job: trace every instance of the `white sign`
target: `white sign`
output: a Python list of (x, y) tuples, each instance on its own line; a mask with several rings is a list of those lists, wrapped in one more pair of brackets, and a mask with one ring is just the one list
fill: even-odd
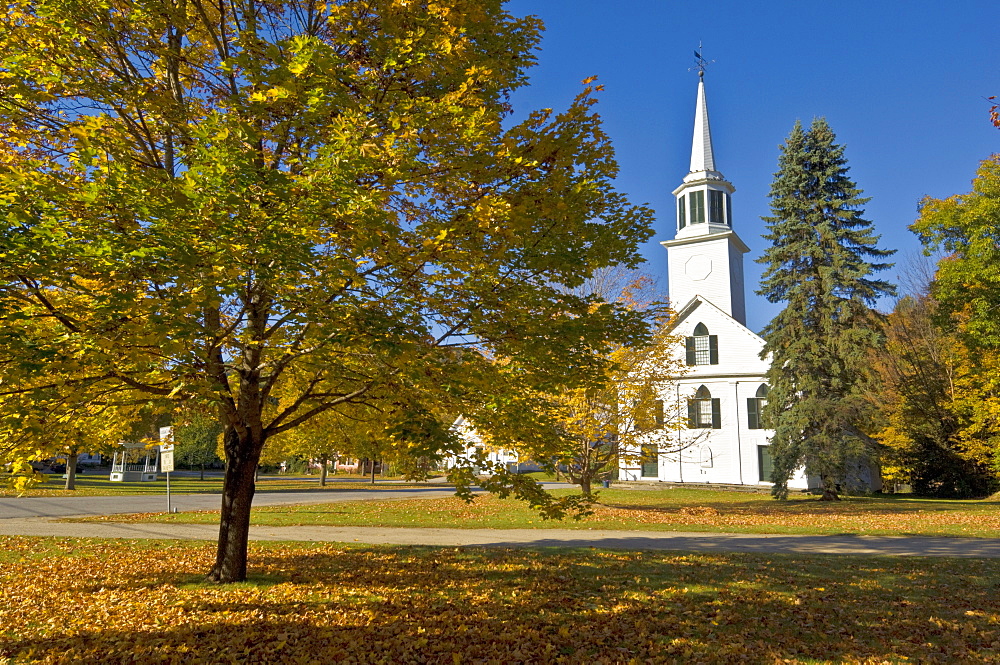
[(168, 443), (173, 443), (173, 426), (168, 426), (159, 428), (159, 438), (161, 442)]
[(160, 468), (161, 472), (168, 473), (174, 471), (174, 458), (173, 447), (171, 444), (169, 451), (161, 451), (160, 458)]

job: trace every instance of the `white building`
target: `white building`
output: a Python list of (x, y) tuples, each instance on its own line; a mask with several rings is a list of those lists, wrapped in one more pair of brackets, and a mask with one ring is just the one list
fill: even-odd
[[(532, 461), (523, 459), (519, 452), (513, 448), (501, 449), (487, 446), (473, 426), (464, 416), (459, 416), (452, 425), (452, 429), (458, 432), (465, 444), (465, 448), (462, 454), (445, 458), (444, 463), (445, 468), (449, 469), (456, 466), (475, 466), (473, 462), (477, 455), (482, 455), (487, 463), (505, 467), (510, 471), (517, 473), (524, 473), (542, 470), (540, 465)], [(477, 471), (484, 472), (480, 467), (476, 466)]]
[[(699, 78), (690, 170), (676, 190), (675, 237), (660, 243), (666, 248), (669, 273), (669, 299), (678, 312), (673, 331), (685, 339), (684, 348), (677, 348), (677, 355), (690, 370), (661, 396), (666, 410), (675, 409), (686, 421), (687, 429), (670, 435), (677, 438), (655, 455), (650, 447), (642, 457), (623, 460), (619, 476), (623, 480), (750, 485), (770, 485), (769, 438), (773, 431), (761, 428), (759, 414), (768, 390), (763, 376), (769, 365), (759, 357), (765, 341), (746, 327), (743, 257), (749, 250), (734, 229), (732, 202), (733, 187), (715, 167), (703, 76)], [(789, 482), (789, 488), (805, 489), (810, 484), (800, 471)]]

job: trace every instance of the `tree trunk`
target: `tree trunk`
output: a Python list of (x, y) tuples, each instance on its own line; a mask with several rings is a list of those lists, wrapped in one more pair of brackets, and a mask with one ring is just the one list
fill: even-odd
[(585, 497), (590, 498), (592, 494), (592, 483), (591, 478), (587, 477), (583, 477), (578, 481), (581, 487), (582, 493)]
[(320, 477), (320, 486), (326, 486), (328, 469), (327, 468), (327, 459), (321, 460)]
[(239, 582), (246, 580), (247, 562), (247, 551), (251, 509), (255, 488), (255, 480), (263, 443), (250, 440), (250, 432), (243, 440), (235, 430), (230, 428), (225, 432), (227, 459), (223, 490), (219, 537), (216, 562), (207, 577), (208, 581), (223, 583)]
[(832, 479), (826, 478), (822, 478), (823, 486), (823, 494), (821, 498), (822, 501), (839, 501), (840, 499), (839, 494), (836, 488), (836, 484)]
[(375, 462), (374, 458), (371, 462), (371, 484), (375, 484), (376, 469)]
[(66, 469), (66, 480), (64, 490), (75, 490), (76, 467), (78, 455), (77, 453), (67, 454)]
[(201, 462), (200, 467), (200, 480), (204, 482), (205, 476), (204, 477), (205, 472), (205, 464)]

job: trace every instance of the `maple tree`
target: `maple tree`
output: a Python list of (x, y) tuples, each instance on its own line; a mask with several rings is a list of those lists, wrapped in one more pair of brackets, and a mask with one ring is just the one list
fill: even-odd
[(775, 432), (769, 445), (773, 462), (772, 493), (777, 498), (787, 498), (787, 482), (793, 472), (804, 464), (806, 474), (820, 478), (824, 499), (838, 499), (838, 486), (847, 483), (849, 465), (868, 461), (873, 442), (865, 431), (871, 408), (864, 395), (863, 381), (868, 368), (868, 350), (879, 344), (880, 327), (871, 308), (879, 297), (894, 294), (894, 286), (872, 275), (892, 265), (878, 262), (894, 252), (878, 248), (872, 223), (862, 217), (866, 199), (849, 176), (843, 147), (835, 143), (835, 134), (821, 117), (805, 131), (798, 121), (781, 149), (779, 168), (770, 191), (771, 215), (764, 218), (769, 230), (765, 236), (772, 244), (758, 261), (766, 265), (759, 293), (773, 303), (785, 302), (785, 307), (761, 332), (766, 343), (760, 357), (770, 357), (771, 363), (765, 377), (770, 389), (763, 416)]
[(189, 414), (180, 424), (174, 424), (173, 438), (175, 445), (175, 459), (177, 463), (200, 467), (200, 479), (204, 480), (205, 467), (219, 460), (217, 453), (219, 439), (222, 432), (222, 428), (217, 419), (203, 413), (198, 412)]
[(1000, 468), (1000, 401), (998, 397), (1000, 361), (1000, 280), (996, 268), (1000, 255), (997, 239), (997, 229), (1000, 224), (1000, 156), (995, 155), (980, 164), (971, 192), (942, 199), (925, 198), (921, 203), (919, 219), (911, 226), (929, 251), (943, 250), (930, 290), (938, 309), (936, 320), (938, 326), (953, 331), (954, 343), (961, 351), (960, 372), (955, 383), (955, 409), (960, 419), (960, 428), (956, 434), (957, 445), (984, 471), (986, 490), (996, 482), (996, 470)]
[[(305, 460), (319, 464), (319, 485), (326, 486), (329, 462), (344, 457), (360, 457), (373, 452), (373, 442), (381, 437), (388, 440), (389, 436), (384, 432), (385, 418), (381, 417), (381, 412), (369, 407), (354, 404), (319, 414), (302, 425), (276, 436), (269, 445), (267, 456), (272, 463), (293, 459)], [(385, 407), (392, 407), (388, 402)]]
[[(605, 371), (594, 355), (614, 345), (640, 346), (648, 340), (643, 318), (621, 306), (566, 294), (599, 266), (639, 263), (638, 244), (650, 236), (651, 213), (613, 190), (614, 154), (593, 107), (595, 87), (589, 84), (562, 113), (544, 109), (513, 122), (508, 95), (524, 83), (542, 27), (537, 19), (512, 17), (498, 0), (304, 2), (300, 0), (211, 4), (203, 0), (83, 3), (66, 0), (13, 0), (0, 18), (0, 341), (5, 381), (0, 397), (36, 411), (44, 393), (71, 394), (82, 403), (113, 397), (188, 402), (218, 415), (227, 462), (217, 554), (209, 579), (226, 583), (246, 578), (248, 530), (255, 474), (267, 441), (327, 411), (391, 397), (400, 405), (388, 410), (384, 428), (390, 440), (411, 454), (432, 455), (454, 443), (437, 410), (452, 403), (456, 412), (502, 411), (525, 385), (551, 390), (583, 384)], [(499, 476), (491, 487), (524, 495), (534, 506), (562, 509), (533, 485)], [(470, 345), (512, 360), (500, 368)], [(292, 399), (276, 399), (282, 389), (298, 392)], [(454, 474), (459, 484), (473, 481), (469, 473)], [(24, 449), (4, 455), (24, 459)]]
[(627, 309), (646, 318), (654, 330), (651, 340), (642, 346), (617, 345), (594, 357), (594, 365), (606, 368), (587, 383), (561, 391), (523, 390), (517, 416), (498, 422), (484, 421), (465, 413), (471, 428), (490, 449), (516, 448), (522, 458), (534, 461), (550, 471), (565, 475), (569, 481), (580, 486), (584, 497), (591, 497), (594, 483), (612, 479), (622, 461), (637, 461), (641, 453), (659, 455), (678, 450), (674, 433), (683, 426), (680, 414), (664, 408), (662, 397), (674, 379), (684, 373), (685, 367), (678, 355), (679, 338), (671, 332), (671, 312), (651, 276), (637, 271), (613, 267), (598, 271), (571, 293), (600, 302), (616, 301)]
[(883, 481), (910, 484), (916, 493), (925, 496), (964, 498), (989, 495), (997, 482), (993, 457), (979, 417), (990, 400), (983, 389), (983, 369), (954, 330), (946, 330), (937, 316), (938, 304), (927, 295), (902, 298), (885, 320), (884, 332), (885, 345), (871, 351), (874, 373), (869, 395), (880, 415), (881, 428), (872, 435), (886, 447), (882, 457)]
[(981, 348), (1000, 348), (1000, 316), (996, 313), (1000, 298), (1000, 274), (995, 270), (1000, 261), (1000, 247), (997, 242), (997, 229), (1000, 225), (1000, 154), (981, 162), (971, 192), (942, 199), (925, 198), (921, 203), (920, 217), (911, 227), (929, 250), (943, 250), (946, 254), (938, 263), (931, 293), (941, 306), (943, 315), (955, 318), (967, 339)]
[(534, 409), (543, 421), (533, 425), (532, 436), (512, 440), (509, 430), (489, 439), (513, 444), (525, 458), (540, 461), (544, 467), (565, 475), (569, 481), (580, 486), (584, 496), (591, 496), (594, 483), (613, 478), (621, 463), (638, 460), (641, 452), (658, 456), (678, 450), (673, 433), (682, 427), (681, 415), (664, 408), (662, 393), (683, 370), (676, 353), (678, 341), (665, 325), (655, 334), (651, 345), (639, 349), (623, 347), (608, 352), (605, 359), (609, 364), (607, 374), (589, 386), (579, 387), (556, 394), (534, 394)]

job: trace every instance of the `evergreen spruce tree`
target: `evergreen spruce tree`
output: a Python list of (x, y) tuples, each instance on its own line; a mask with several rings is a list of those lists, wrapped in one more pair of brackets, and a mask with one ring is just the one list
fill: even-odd
[(784, 302), (787, 306), (764, 328), (765, 347), (761, 355), (772, 358), (767, 377), (770, 390), (764, 416), (775, 432), (771, 442), (773, 496), (787, 499), (787, 483), (792, 473), (804, 464), (807, 475), (821, 479), (824, 499), (837, 500), (840, 486), (848, 482), (848, 466), (866, 460), (873, 441), (862, 431), (869, 404), (861, 395), (869, 350), (879, 342), (879, 330), (872, 307), (879, 297), (895, 293), (894, 285), (871, 276), (893, 264), (877, 262), (895, 251), (879, 249), (871, 222), (862, 217), (866, 199), (849, 176), (844, 150), (824, 119), (815, 119), (807, 132), (798, 121), (780, 152), (779, 165), (770, 193), (772, 215), (764, 218), (772, 245), (758, 262), (768, 265), (758, 293), (774, 303)]

